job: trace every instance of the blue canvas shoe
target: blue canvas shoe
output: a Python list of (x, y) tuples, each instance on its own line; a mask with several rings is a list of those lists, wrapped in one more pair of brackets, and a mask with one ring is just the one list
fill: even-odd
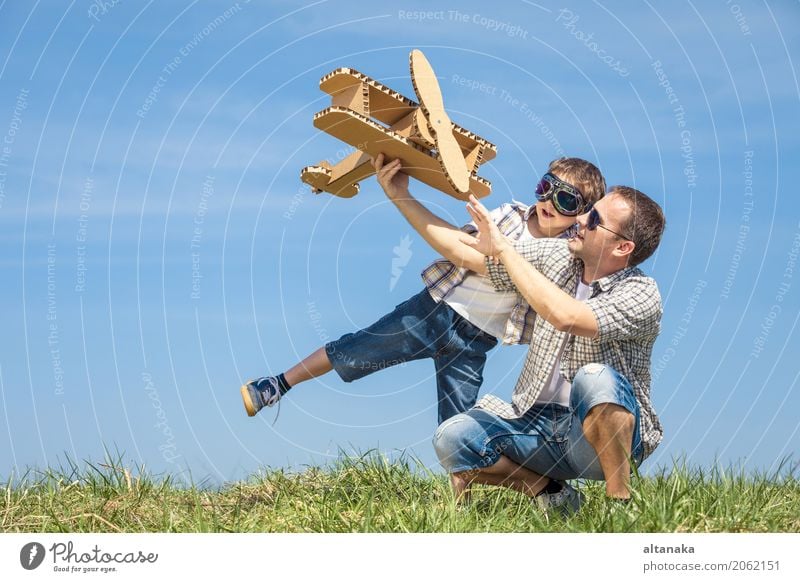
[(277, 378), (273, 377), (263, 377), (248, 381), (243, 385), (240, 390), (244, 405), (249, 417), (255, 416), (263, 407), (271, 407), (280, 400), (281, 396)]

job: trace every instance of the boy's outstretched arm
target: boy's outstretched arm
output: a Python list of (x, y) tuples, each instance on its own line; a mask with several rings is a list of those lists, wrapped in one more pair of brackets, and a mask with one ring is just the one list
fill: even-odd
[(462, 242), (463, 231), (435, 215), (411, 195), (408, 189), (408, 175), (401, 171), (402, 167), (399, 158), (384, 165), (384, 156), (380, 153), (373, 162), (379, 183), (388, 197), (412, 226), (428, 243), (437, 252), (457, 266), (469, 269), (480, 274), (486, 274), (485, 258), (481, 253)]

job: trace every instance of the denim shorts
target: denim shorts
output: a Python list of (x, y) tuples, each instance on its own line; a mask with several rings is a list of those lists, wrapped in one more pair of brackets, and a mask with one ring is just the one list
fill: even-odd
[(643, 446), (640, 433), (640, 410), (630, 383), (613, 368), (600, 364), (590, 364), (580, 369), (573, 380), (569, 408), (553, 403), (537, 403), (518, 419), (505, 419), (480, 408), (474, 408), (463, 414), (457, 415), (440, 425), (435, 434), (433, 443), (441, 464), (450, 474), (488, 467), (496, 463), (501, 454), (538, 474), (561, 480), (580, 478), (603, 480), (604, 476), (596, 452), (583, 434), (582, 423), (591, 408), (602, 403), (612, 403), (623, 407), (635, 416), (635, 424), (631, 450), (634, 464), (638, 466), (643, 459)]
[(466, 320), (443, 301), (437, 303), (426, 289), (399, 305), (391, 312), (367, 328), (343, 336), (324, 347), (334, 369), (345, 382), (351, 382), (378, 371), (409, 361), (430, 358), (434, 360), (437, 386), (439, 423), (474, 406), (483, 378), (482, 374), (487, 352), (497, 344), (497, 339)]

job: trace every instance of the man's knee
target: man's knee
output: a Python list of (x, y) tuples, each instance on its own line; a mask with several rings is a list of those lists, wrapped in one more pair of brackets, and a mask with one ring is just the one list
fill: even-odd
[(458, 414), (446, 420), (440, 424), (435, 433), (433, 439), (433, 445), (436, 453), (441, 463), (446, 466), (444, 461), (450, 458), (464, 447), (465, 429), (470, 421), (469, 417), (464, 414)]
[(592, 400), (602, 389), (604, 391), (614, 387), (615, 378), (611, 368), (603, 364), (591, 363), (580, 368), (576, 373), (573, 379), (570, 395), (570, 404), (573, 409), (577, 409), (584, 403)]
[(459, 414), (443, 422), (437, 429), (433, 438), (433, 446), (442, 466), (450, 473), (469, 471), (481, 465), (481, 453), (477, 444), (480, 439), (480, 434), (486, 434), (480, 424), (468, 414)]
[(578, 417), (583, 422), (593, 408), (601, 404), (613, 404), (629, 411), (635, 411), (637, 404), (633, 389), (627, 379), (616, 371), (613, 367), (604, 364), (592, 363), (584, 366), (577, 371), (573, 379), (570, 395), (570, 407)]

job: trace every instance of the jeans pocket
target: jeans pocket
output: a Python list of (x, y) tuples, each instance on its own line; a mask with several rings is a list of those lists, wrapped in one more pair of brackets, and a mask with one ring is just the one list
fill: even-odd
[(550, 430), (552, 442), (563, 443), (568, 440), (573, 420), (577, 422), (577, 418), (566, 408), (553, 406), (548, 416), (551, 425)]

